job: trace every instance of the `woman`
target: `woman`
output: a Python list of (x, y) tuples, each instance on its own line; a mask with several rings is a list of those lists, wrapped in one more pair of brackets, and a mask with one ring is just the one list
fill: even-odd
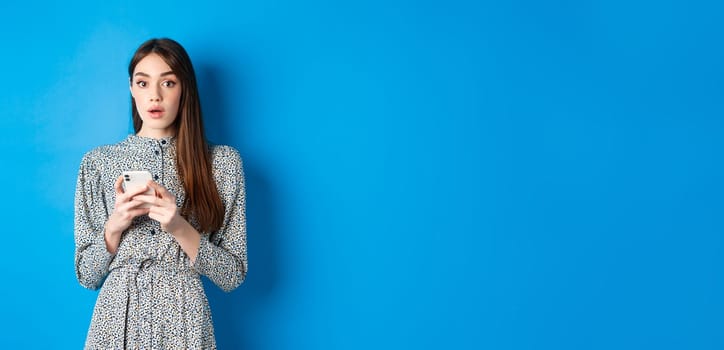
[[(151, 39), (138, 48), (129, 65), (132, 114), (135, 133), (119, 143), (96, 148), (84, 155), (80, 166), (75, 199), (75, 265), (77, 278), (84, 287), (100, 290), (85, 345), (85, 349), (216, 349), (210, 311), (200, 278), (203, 274), (225, 291), (232, 291), (244, 280), (247, 270), (245, 201), (244, 177), (239, 153), (230, 146), (210, 146), (205, 142), (200, 103), (194, 71), (190, 59), (181, 45), (171, 39)], [(142, 188), (124, 191), (122, 172), (128, 170), (148, 170), (154, 177)], [(154, 194), (146, 194), (149, 187)]]

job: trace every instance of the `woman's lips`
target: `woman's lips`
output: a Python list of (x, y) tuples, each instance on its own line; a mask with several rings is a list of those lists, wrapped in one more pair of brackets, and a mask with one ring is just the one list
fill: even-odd
[(157, 119), (162, 117), (164, 113), (164, 109), (161, 107), (152, 107), (147, 110), (147, 112), (148, 116), (152, 118)]

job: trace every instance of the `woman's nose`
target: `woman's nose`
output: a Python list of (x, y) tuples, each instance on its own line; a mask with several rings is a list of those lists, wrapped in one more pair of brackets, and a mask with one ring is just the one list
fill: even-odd
[(149, 94), (149, 100), (152, 102), (156, 102), (161, 100), (161, 94), (159, 90), (161, 89), (157, 88), (156, 89), (152, 89), (152, 90)]

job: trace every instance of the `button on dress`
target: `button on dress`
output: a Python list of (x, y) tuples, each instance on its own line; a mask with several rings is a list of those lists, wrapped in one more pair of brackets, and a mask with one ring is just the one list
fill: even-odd
[(182, 206), (185, 194), (176, 167), (176, 141), (174, 137), (158, 139), (130, 135), (118, 144), (98, 147), (85, 154), (80, 166), (75, 197), (75, 270), (80, 284), (89, 289), (100, 289), (92, 317), (84, 349), (216, 349), (215, 338), (209, 305), (199, 275), (206, 276), (224, 291), (231, 291), (243, 282), (247, 271), (245, 193), (242, 162), (238, 152), (230, 146), (210, 146), (214, 181), (225, 209), (223, 225), (217, 232), (201, 232), (200, 248), (194, 265), (170, 233), (163, 231), (159, 223), (145, 215), (136, 218), (124, 233), (115, 255), (107, 251), (104, 238), (104, 226), (113, 210), (115, 199), (114, 183), (124, 170), (147, 170), (162, 185), (177, 197), (177, 206)]

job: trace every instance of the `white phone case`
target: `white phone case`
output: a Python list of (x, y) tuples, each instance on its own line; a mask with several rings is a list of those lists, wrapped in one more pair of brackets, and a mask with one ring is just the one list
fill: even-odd
[[(123, 186), (124, 192), (146, 185), (152, 178), (151, 173), (147, 171), (123, 171)], [(144, 194), (153, 195), (154, 193), (153, 189), (149, 188)], [(141, 208), (149, 208), (151, 204), (144, 204), (138, 207)]]

